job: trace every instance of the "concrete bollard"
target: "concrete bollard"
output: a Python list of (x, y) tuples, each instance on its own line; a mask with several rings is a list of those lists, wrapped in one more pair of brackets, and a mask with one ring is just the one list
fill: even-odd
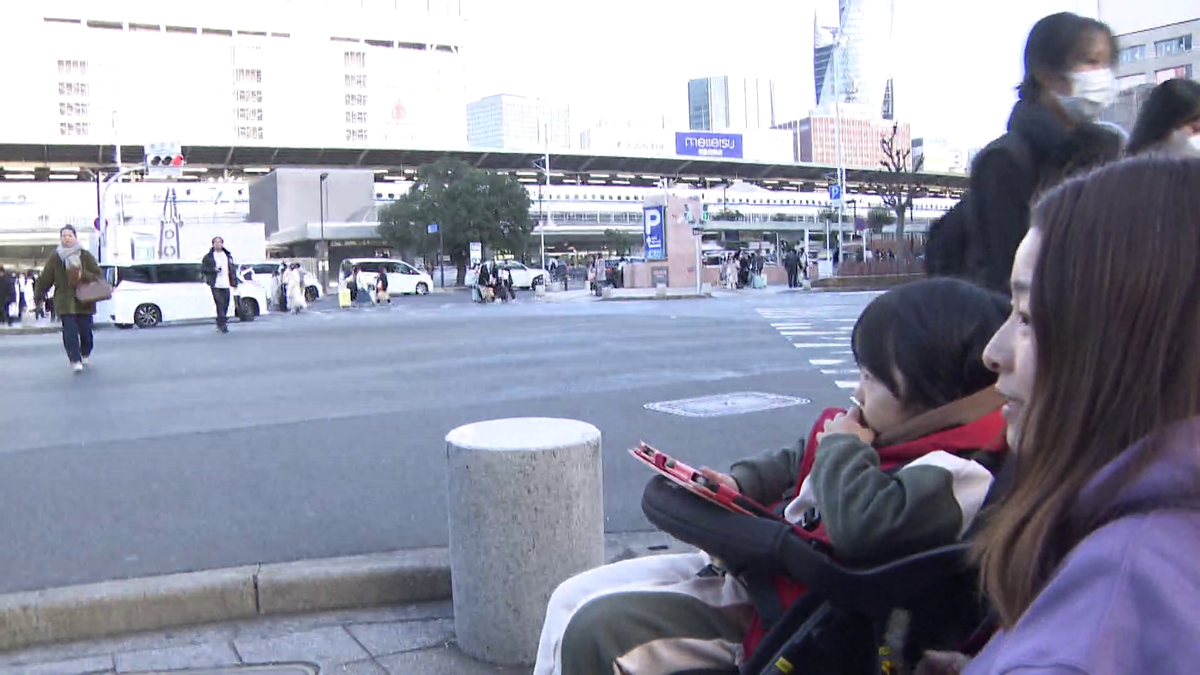
[(590, 424), (573, 420), (549, 418), (515, 418), (481, 422), (460, 427), (447, 434), (448, 486), (447, 500), (454, 618), (458, 645), (466, 654), (486, 662), (502, 665), (530, 665), (535, 661), (540, 633), (550, 595), (565, 579), (605, 563), (600, 431)]
[(543, 284), (539, 284), (535, 286), (535, 297), (541, 297), (545, 296), (547, 292), (546, 286), (543, 282)]

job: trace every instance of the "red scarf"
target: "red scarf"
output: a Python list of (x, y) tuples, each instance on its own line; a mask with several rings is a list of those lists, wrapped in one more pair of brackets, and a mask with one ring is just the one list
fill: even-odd
[[(920, 438), (875, 449), (880, 459), (880, 469), (887, 471), (904, 465), (930, 453), (941, 450), (953, 454), (970, 451), (1004, 452), (1007, 448), (1004, 437), (1005, 422), (999, 410), (989, 413), (972, 422), (933, 433)], [(817, 444), (816, 435), (824, 430), (825, 423), (846, 410), (828, 408), (817, 418), (808, 437), (794, 494), (799, 494), (800, 488), (811, 472), (815, 459)], [(802, 582), (783, 575), (776, 575), (772, 581), (785, 610), (805, 594), (807, 589)], [(767, 632), (757, 611), (743, 645), (746, 658), (751, 656)], [(797, 534), (805, 539), (830, 543), (822, 523), (812, 532), (794, 525)], [(783, 502), (777, 502), (771, 508), (778, 508)]]

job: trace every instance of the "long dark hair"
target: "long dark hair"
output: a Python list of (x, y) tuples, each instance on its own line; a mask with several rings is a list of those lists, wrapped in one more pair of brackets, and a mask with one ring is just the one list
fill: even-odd
[(1185, 79), (1175, 78), (1166, 81), (1155, 87), (1140, 109), (1127, 149), (1128, 155), (1135, 155), (1159, 145), (1184, 124), (1200, 119), (1200, 83)]
[(1027, 39), (1024, 54), (1024, 79), (1017, 89), (1021, 100), (1036, 101), (1044, 94), (1042, 84), (1035, 78), (1039, 71), (1060, 74), (1068, 72), (1078, 59), (1087, 38), (1097, 32), (1107, 36), (1112, 43), (1112, 57), (1114, 66), (1117, 60), (1119, 48), (1110, 28), (1103, 22), (1068, 12), (1061, 12), (1044, 17), (1035, 24)]
[[(1017, 451), (1017, 474), (1012, 490), (988, 520), (978, 540), (983, 585), (1006, 627), (1010, 629), (1027, 609), (1067, 554), (1087, 535), (1115, 516), (1116, 499), (1163, 453), (1164, 446), (1154, 441), (1130, 458), (1130, 467), (1093, 486), (1099, 472), (1135, 443), (1170, 424), (1200, 414), (1200, 162), (1149, 156), (1118, 162), (1062, 184), (1036, 204), (1031, 225), (1043, 238), (1033, 277), (1029, 304), (1036, 349), (1036, 377)], [(1087, 486), (1089, 504), (1105, 504), (1103, 509), (1081, 507), (1080, 496)]]

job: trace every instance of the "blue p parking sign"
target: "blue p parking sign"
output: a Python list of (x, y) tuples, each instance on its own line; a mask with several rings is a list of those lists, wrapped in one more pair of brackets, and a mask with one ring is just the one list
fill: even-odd
[(839, 184), (833, 184), (829, 186), (829, 196), (830, 200), (836, 202), (842, 200), (842, 186)]

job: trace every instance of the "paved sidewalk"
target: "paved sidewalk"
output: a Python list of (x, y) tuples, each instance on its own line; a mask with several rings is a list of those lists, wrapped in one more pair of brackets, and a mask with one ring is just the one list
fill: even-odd
[[(475, 661), (458, 650), (455, 644), (452, 601), (446, 601), (365, 609), (274, 616), (160, 630), (110, 638), (37, 646), (0, 654), (0, 675), (108, 675), (132, 673), (142, 675), (325, 675), (528, 675), (530, 667), (500, 667)], [(610, 562), (649, 555), (690, 552), (694, 549), (656, 531), (606, 535), (606, 560)]]
[(529, 673), (529, 668), (500, 667), (478, 662), (460, 652), (455, 645), (451, 602), (436, 603), (224, 623), (143, 634), (127, 637), (44, 647), (0, 655), (0, 675), (64, 675), (186, 672), (196, 675), (397, 675), (453, 674), (470, 675)]

